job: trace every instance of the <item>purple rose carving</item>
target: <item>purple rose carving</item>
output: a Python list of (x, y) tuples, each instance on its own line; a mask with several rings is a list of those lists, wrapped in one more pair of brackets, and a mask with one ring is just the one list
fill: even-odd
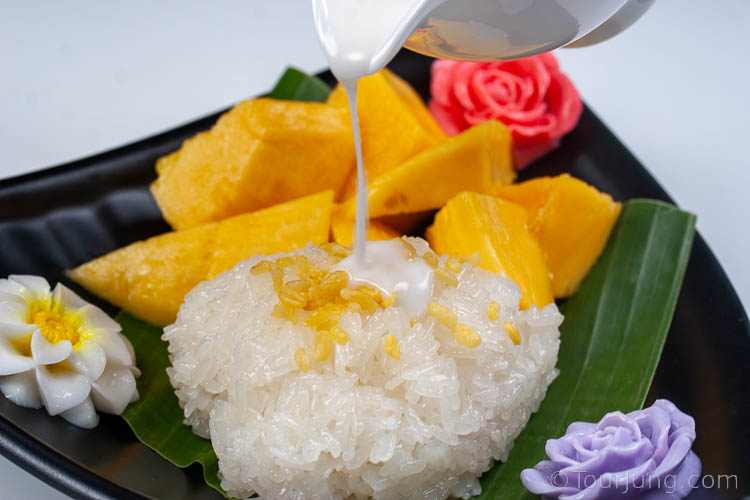
[(678, 499), (687, 495), (700, 478), (701, 462), (691, 448), (696, 435), (694, 421), (691, 417), (683, 413), (672, 403), (666, 400), (658, 400), (649, 408), (627, 414), (613, 412), (608, 414), (598, 423), (572, 423), (563, 438), (547, 440), (546, 452), (550, 460), (542, 461), (533, 468), (522, 471), (521, 479), (525, 487), (533, 493), (549, 498), (564, 500), (591, 500), (603, 498)]

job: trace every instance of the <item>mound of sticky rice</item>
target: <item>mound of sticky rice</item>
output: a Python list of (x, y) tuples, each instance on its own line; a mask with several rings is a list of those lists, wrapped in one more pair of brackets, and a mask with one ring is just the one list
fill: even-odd
[(335, 342), (326, 339), (308, 312), (294, 293), (312, 274), (318, 284), (332, 281), (329, 271), (342, 257), (341, 247), (309, 247), (295, 253), (251, 259), (216, 278), (198, 285), (186, 298), (175, 323), (164, 331), (173, 366), (168, 372), (187, 420), (197, 434), (210, 437), (219, 460), (222, 486), (233, 497), (247, 497), (256, 491), (262, 498), (298, 499), (442, 499), (450, 496), (465, 498), (481, 492), (477, 478), (497, 460), (506, 459), (514, 440), (542, 400), (555, 375), (561, 317), (555, 305), (520, 311), (518, 289), (513, 283), (470, 264), (442, 257), (438, 261), (422, 239), (408, 241), (435, 270), (434, 299), (425, 313), (413, 318), (395, 301), (382, 300), (373, 308), (342, 291), (339, 295), (354, 298), (337, 319)]

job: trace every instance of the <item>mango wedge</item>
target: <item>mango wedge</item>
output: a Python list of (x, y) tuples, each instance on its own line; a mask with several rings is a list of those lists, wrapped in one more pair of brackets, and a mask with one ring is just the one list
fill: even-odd
[(156, 167), (158, 178), (150, 188), (167, 221), (176, 229), (185, 229), (266, 207), (327, 189), (338, 191), (349, 176), (354, 160), (353, 143), (348, 114), (342, 109), (321, 103), (263, 99), (243, 101), (221, 117), (211, 130), (187, 140), (179, 150), (158, 160)]
[[(342, 245), (349, 247), (353, 247), (354, 237), (354, 219), (348, 218), (338, 206), (334, 211), (331, 222), (331, 230), (332, 240)], [(367, 236), (368, 241), (375, 241), (392, 239), (401, 236), (399, 232), (382, 222), (375, 220), (370, 220), (368, 225)]]
[(123, 309), (151, 323), (162, 326), (173, 322), (184, 297), (194, 286), (205, 278), (208, 271), (216, 228), (214, 224), (177, 232), (172, 232), (130, 245), (98, 258), (68, 272), (68, 277), (96, 295)]
[(577, 179), (565, 174), (560, 176), (535, 179), (515, 185), (499, 187), (495, 192), (498, 196), (523, 206), (527, 211), (532, 233), (539, 242), (552, 276), (552, 287), (556, 298), (568, 297), (574, 293), (603, 250), (621, 211), (621, 206), (608, 195)]
[(309, 243), (320, 244), (328, 241), (334, 196), (332, 190), (281, 204), (270, 208), (185, 230), (168, 233), (135, 243), (88, 262), (68, 272), (69, 277), (86, 289), (148, 322), (158, 325), (165, 325), (173, 322), (185, 295), (201, 281), (212, 278), (243, 260), (256, 255), (288, 251), (300, 248)]
[[(361, 79), (358, 86), (358, 107), (362, 137), (363, 157), (369, 181), (398, 166), (406, 160), (444, 140), (445, 135), (432, 117), (419, 96), (407, 83), (388, 70), (383, 70)], [(348, 113), (348, 100), (345, 90), (339, 84), (329, 96), (328, 103)], [(346, 186), (342, 199), (349, 198), (354, 192), (354, 171)]]
[(529, 231), (526, 212), (523, 207), (495, 197), (476, 193), (464, 192), (451, 199), (437, 214), (433, 225), (427, 231), (428, 241), (437, 253), (466, 258), (479, 254), (480, 266), (489, 271), (498, 273), (509, 278), (519, 286), (521, 293), (521, 307), (544, 306), (552, 302), (553, 298), (549, 274), (541, 248)]
[[(511, 183), (515, 177), (512, 161), (510, 133), (504, 125), (496, 121), (488, 121), (471, 128), (418, 155), (370, 182), (368, 188), (368, 203), (371, 218), (400, 214), (414, 213), (438, 209), (459, 192), (470, 191), (485, 193), (493, 191), (495, 185)], [(345, 205), (348, 218), (353, 218), (356, 211), (356, 199), (350, 198)]]
[(241, 261), (253, 256), (289, 251), (301, 248), (309, 243), (320, 244), (328, 241), (333, 209), (334, 191), (328, 191), (305, 197), (248, 214), (231, 218), (217, 223), (216, 237), (207, 279), (210, 279), (228, 270)]

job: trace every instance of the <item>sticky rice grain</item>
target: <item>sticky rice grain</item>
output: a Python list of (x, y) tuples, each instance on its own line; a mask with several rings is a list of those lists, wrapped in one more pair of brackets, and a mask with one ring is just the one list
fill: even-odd
[[(433, 301), (455, 312), (460, 323), (468, 326), (482, 338), (475, 349), (460, 344), (448, 329), (427, 313), (414, 320), (397, 304), (364, 316), (351, 310), (343, 314), (339, 326), (349, 335), (349, 343), (335, 346), (333, 358), (324, 363), (312, 362), (309, 372), (300, 371), (294, 353), (314, 345), (315, 334), (309, 327), (272, 316), (277, 300), (270, 274), (249, 272), (258, 259), (249, 260), (209, 282), (202, 283), (188, 295), (175, 323), (164, 331), (173, 364), (168, 373), (186, 417), (196, 433), (211, 438), (219, 460), (223, 488), (232, 496), (243, 498), (255, 492), (268, 499), (442, 499), (450, 496), (465, 497), (479, 492), (477, 478), (496, 460), (506, 459), (514, 440), (543, 398), (549, 384), (555, 378), (561, 316), (553, 304), (543, 309), (518, 310), (519, 292), (514, 283), (464, 263), (455, 287), (437, 281)], [(309, 247), (299, 252), (318, 266), (328, 270), (336, 260), (318, 248)], [(389, 334), (399, 343), (399, 360), (389, 356), (383, 346)], [(517, 346), (503, 328), (510, 322), (522, 340)], [(499, 315), (491, 321), (486, 310), (491, 302), (498, 304)], [(415, 240), (421, 255), (426, 249), (423, 241)]]

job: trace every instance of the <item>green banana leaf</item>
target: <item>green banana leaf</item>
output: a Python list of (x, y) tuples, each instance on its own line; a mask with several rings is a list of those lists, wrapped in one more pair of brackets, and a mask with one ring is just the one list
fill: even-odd
[[(649, 200), (635, 200), (625, 203), (622, 213), (603, 254), (574, 296), (561, 306), (565, 317), (561, 330), (562, 343), (558, 363), (561, 374), (550, 388), (539, 410), (516, 441), (507, 463), (497, 465), (482, 477), (483, 492), (481, 499), (509, 499), (532, 498), (519, 481), (520, 471), (544, 458), (544, 444), (547, 439), (563, 434), (568, 424), (576, 420), (595, 421), (608, 411), (617, 410), (628, 411), (642, 407), (669, 328), (687, 263), (694, 233), (695, 217), (671, 205)], [(186, 467), (194, 463), (202, 464), (206, 483), (222, 493), (217, 475), (218, 462), (209, 442), (194, 435), (183, 423), (183, 415), (165, 372), (169, 363), (166, 345), (160, 338), (161, 330), (123, 313), (117, 318), (136, 350), (138, 364), (144, 374), (137, 380), (141, 399), (129, 407), (123, 415), (138, 439), (178, 467)], [(316, 101), (324, 101), (330, 90), (322, 81), (292, 68), (287, 70), (269, 96), (277, 98)]]
[(284, 73), (277, 82), (274, 88), (267, 96), (278, 99), (302, 101), (312, 101), (325, 102), (330, 93), (330, 89), (327, 84), (318, 78), (307, 74), (295, 68), (291, 67), (286, 69)]
[(210, 441), (197, 436), (183, 423), (184, 417), (176, 396), (166, 373), (166, 368), (170, 366), (166, 343), (161, 340), (162, 330), (122, 312), (115, 318), (122, 327), (123, 334), (129, 339), (135, 348), (137, 363), (142, 373), (137, 382), (140, 395), (139, 400), (129, 406), (122, 416), (140, 441), (176, 466), (184, 468), (196, 463), (200, 464), (203, 468), (204, 479), (208, 485), (223, 494), (218, 476), (218, 461)]
[(617, 410), (628, 412), (642, 407), (655, 372), (674, 312), (693, 241), (695, 217), (668, 204), (649, 200), (632, 200), (627, 203), (602, 255), (577, 292), (561, 308), (565, 318), (561, 328), (561, 346), (558, 361), (559, 376), (551, 386), (543, 402), (515, 443), (506, 463), (497, 465), (482, 476), (482, 499), (524, 499), (535, 497), (525, 490), (520, 480), (520, 472), (543, 459), (545, 440), (563, 435), (569, 424), (575, 421), (597, 421), (607, 412)]

